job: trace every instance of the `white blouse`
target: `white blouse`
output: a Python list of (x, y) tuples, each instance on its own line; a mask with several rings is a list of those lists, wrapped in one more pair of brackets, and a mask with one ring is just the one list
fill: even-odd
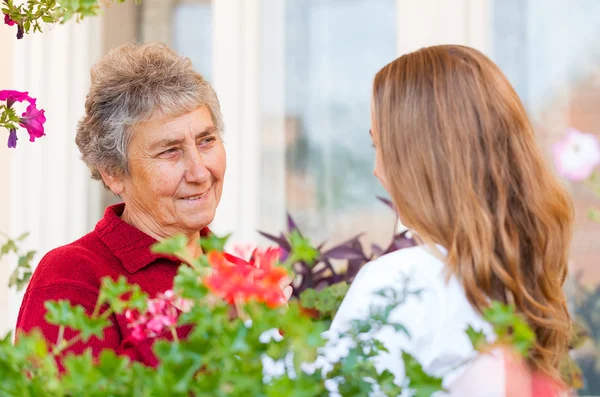
[[(405, 374), (400, 350), (408, 352), (420, 362), (427, 373), (443, 377), (443, 385), (452, 393), (448, 394), (439, 393), (435, 396), (488, 397), (505, 397), (503, 360), (501, 354), (484, 356), (469, 366), (468, 375), (461, 363), (477, 354), (464, 330), (470, 325), (477, 330), (482, 330), (490, 340), (494, 338), (492, 328), (468, 302), (463, 288), (456, 278), (452, 277), (446, 282), (443, 262), (425, 245), (393, 252), (365, 265), (357, 276), (336, 315), (331, 326), (333, 333), (349, 330), (351, 320), (367, 318), (371, 306), (385, 304), (381, 297), (374, 295), (388, 286), (400, 290), (406, 281), (410, 290), (421, 289), (419, 296), (412, 295), (391, 313), (390, 320), (404, 325), (408, 330), (410, 337), (389, 327), (384, 328), (374, 336), (383, 342), (390, 352), (377, 356), (375, 364), (379, 370), (387, 369), (393, 373), (398, 384), (403, 384)], [(344, 356), (344, 351), (330, 352), (326, 355)], [(440, 247), (440, 254), (445, 255), (445, 250)]]

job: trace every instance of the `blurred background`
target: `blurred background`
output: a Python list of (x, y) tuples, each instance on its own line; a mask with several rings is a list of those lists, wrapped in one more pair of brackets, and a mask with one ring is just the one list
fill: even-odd
[[(402, 54), (429, 45), (447, 43), (471, 45), (489, 55), (507, 75), (524, 102), (549, 161), (551, 147), (570, 127), (600, 135), (600, 0), (143, 0), (139, 7), (132, 1), (108, 7), (102, 16), (63, 26), (48, 27), (45, 34), (28, 35), (21, 41), (14, 40), (14, 29), (0, 26), (0, 88), (30, 91), (47, 114), (46, 136), (34, 145), (22, 140), (15, 151), (0, 147), (0, 230), (12, 236), (30, 231), (25, 247), (38, 250), (35, 263), (51, 248), (68, 243), (93, 229), (106, 206), (117, 201), (90, 177), (74, 143), (75, 124), (82, 115), (91, 64), (110, 49), (129, 41), (163, 41), (192, 60), (196, 68), (214, 85), (221, 102), (224, 118), (228, 166), (223, 198), (212, 228), (216, 233), (233, 233), (232, 242), (263, 243), (256, 230), (278, 233), (285, 227), (287, 211), (295, 218), (304, 234), (317, 244), (326, 239), (331, 244), (365, 231), (363, 244), (387, 243), (395, 226), (393, 213), (375, 198), (385, 194), (372, 174), (374, 156), (369, 137), (371, 80), (380, 67)], [(600, 335), (600, 294), (594, 289), (600, 281), (600, 224), (587, 220), (587, 209), (594, 204), (594, 196), (582, 186), (571, 186), (577, 209), (577, 228), (572, 251), (572, 289), (591, 288), (589, 296), (572, 304), (587, 308), (592, 335)], [(0, 265), (0, 335), (13, 328), (22, 295), (6, 288), (12, 258), (5, 258)], [(593, 348), (580, 356), (586, 377), (586, 392), (600, 395), (600, 361)]]

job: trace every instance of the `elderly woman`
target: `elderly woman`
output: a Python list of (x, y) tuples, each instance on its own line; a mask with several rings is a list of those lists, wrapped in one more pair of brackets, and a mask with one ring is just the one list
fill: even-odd
[[(225, 151), (220, 135), (223, 125), (217, 96), (209, 83), (193, 69), (189, 59), (181, 57), (162, 44), (124, 45), (112, 51), (98, 61), (91, 71), (92, 81), (85, 108), (85, 115), (78, 124), (76, 142), (94, 179), (101, 180), (108, 189), (122, 198), (123, 203), (108, 207), (93, 231), (74, 242), (50, 251), (40, 262), (26, 291), (17, 321), (17, 329), (25, 331), (38, 327), (49, 341), (57, 341), (58, 328), (45, 322), (44, 302), (48, 300), (68, 300), (75, 305), (81, 305), (90, 313), (94, 310), (102, 277), (110, 276), (115, 279), (124, 274), (129, 283), (138, 284), (150, 297), (171, 288), (180, 262), (169, 256), (152, 253), (149, 248), (159, 240), (181, 233), (187, 235), (189, 254), (195, 257), (202, 252), (196, 241), (209, 232), (207, 226), (213, 220), (221, 195), (226, 163)], [(79, 343), (68, 349), (77, 354), (90, 346), (95, 356), (106, 347), (149, 365), (157, 365), (149, 341), (135, 342), (123, 316), (112, 315), (112, 327), (106, 329), (102, 339), (92, 338), (87, 344)], [(66, 331), (66, 338), (73, 337)]]

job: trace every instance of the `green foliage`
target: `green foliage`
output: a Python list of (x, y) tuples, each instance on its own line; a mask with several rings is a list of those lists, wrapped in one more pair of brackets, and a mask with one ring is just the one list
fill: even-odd
[(142, 310), (146, 308), (148, 297), (146, 293), (144, 293), (138, 285), (131, 285), (127, 283), (127, 279), (123, 276), (120, 276), (117, 281), (107, 277), (103, 279), (96, 308), (97, 308), (96, 313), (102, 305), (107, 304), (114, 313), (121, 314), (128, 308)]
[(529, 351), (533, 346), (535, 342), (535, 334), (522, 317), (515, 313), (514, 307), (509, 305), (504, 305), (499, 302), (492, 302), (489, 308), (485, 309), (483, 315), (485, 320), (489, 322), (493, 327), (497, 340), (497, 344), (505, 344), (511, 346), (520, 354), (525, 357), (527, 356)]
[(469, 338), (471, 343), (473, 347), (476, 351), (481, 351), (487, 344), (487, 339), (485, 334), (481, 331), (477, 331), (470, 325), (465, 332)]
[(187, 239), (183, 234), (179, 234), (164, 240), (152, 246), (152, 252), (166, 254), (183, 257), (186, 255)]
[(319, 255), (319, 251), (310, 244), (310, 240), (302, 236), (298, 230), (293, 230), (288, 236), (291, 246), (291, 251), (288, 263), (289, 262), (292, 263), (301, 261), (306, 263), (310, 266), (314, 266), (315, 262)]
[(406, 378), (408, 379), (408, 388), (414, 391), (413, 397), (428, 397), (439, 391), (443, 391), (444, 389), (442, 385), (442, 378), (432, 376), (426, 373), (420, 363), (412, 356), (406, 352), (402, 352), (402, 358), (404, 365)]
[(209, 235), (200, 239), (200, 245), (204, 253), (208, 253), (212, 251), (223, 252), (225, 251), (225, 246), (231, 235), (231, 233), (223, 237), (220, 237), (211, 232)]
[[(74, 18), (78, 22), (87, 17), (97, 16), (102, 12), (102, 8), (101, 4), (110, 5), (113, 3), (122, 3), (127, 0), (29, 0), (23, 3), (17, 4), (12, 0), (8, 0), (2, 4), (2, 12), (6, 14), (22, 28), (25, 34), (38, 32), (42, 33), (42, 23), (50, 24), (54, 24), (58, 23), (63, 24)], [(140, 4), (142, 0), (135, 0), (136, 4)]]
[[(105, 317), (91, 317), (86, 314), (84, 309), (81, 305), (73, 306), (68, 301), (62, 300), (57, 302), (49, 301), (45, 303), (46, 313), (45, 318), (48, 323), (70, 328), (80, 332), (81, 338), (83, 342), (87, 342), (91, 336), (101, 337), (105, 327), (109, 326), (110, 322)], [(59, 344), (58, 348), (63, 348)]]
[[(161, 365), (156, 368), (149, 368), (105, 350), (95, 359), (89, 349), (75, 356), (67, 349), (78, 341), (88, 341), (92, 336), (101, 337), (104, 327), (110, 325), (109, 316), (114, 313), (122, 314), (129, 308), (145, 313), (148, 298), (137, 285), (129, 285), (125, 277), (103, 279), (96, 307), (91, 314), (85, 312), (82, 306), (75, 306), (66, 301), (46, 302), (46, 320), (59, 327), (58, 341), (45, 341), (39, 333), (21, 335), (13, 347), (10, 334), (0, 342), (0, 395), (17, 396), (191, 396), (200, 395), (241, 397), (254, 396), (277, 396), (308, 397), (329, 395), (328, 382), (336, 383), (340, 396), (365, 396), (374, 391), (387, 396), (398, 396), (407, 388), (417, 397), (428, 397), (442, 390), (442, 377), (431, 376), (414, 357), (403, 351), (391, 352), (374, 336), (387, 327), (411, 337), (404, 325), (391, 321), (391, 313), (411, 296), (420, 294), (420, 290), (411, 289), (406, 279), (398, 283), (399, 287), (386, 289), (377, 293), (385, 304), (372, 307), (367, 318), (353, 321), (349, 330), (336, 337), (325, 338), (328, 322), (304, 315), (306, 308), (315, 308), (332, 316), (348, 288), (348, 284), (337, 284), (319, 291), (305, 291), (301, 302), (295, 299), (285, 306), (274, 309), (254, 302), (239, 303), (234, 308), (210, 292), (201, 282), (207, 270), (201, 260), (194, 266), (181, 265), (173, 283), (176, 295), (194, 303), (178, 319), (178, 326), (192, 326), (188, 335), (180, 340), (157, 339), (152, 348)], [(502, 341), (511, 343), (525, 353), (531, 334), (512, 308), (494, 303), (485, 314)], [(404, 362), (406, 377), (404, 384), (396, 385), (392, 372), (377, 370), (373, 358), (384, 352), (395, 355)], [(325, 364), (327, 350), (347, 340), (347, 355), (338, 361)], [(183, 249), (183, 240), (173, 239), (155, 249), (168, 255)], [(470, 328), (468, 334), (479, 348), (483, 348), (483, 335)], [(64, 337), (65, 328), (76, 330), (76, 335), (67, 341)], [(56, 359), (63, 361), (64, 373), (59, 376)], [(15, 248), (10, 243), (7, 249), (12, 252)]]
[(2, 233), (1, 234), (5, 237), (6, 241), (0, 248), (0, 259), (6, 255), (17, 255), (17, 265), (10, 275), (9, 278), (9, 288), (16, 287), (16, 291), (21, 291), (28, 283), (32, 275), (32, 268), (31, 263), (37, 251), (28, 251), (24, 252), (19, 246), (29, 235), (27, 232), (14, 239), (12, 239)]
[(349, 284), (345, 282), (341, 282), (324, 288), (322, 290), (306, 289), (300, 296), (301, 305), (305, 308), (317, 310), (322, 320), (332, 320), (335, 315), (349, 288)]
[(19, 129), (19, 121), (20, 119), (17, 113), (13, 107), (10, 108), (6, 105), (2, 104), (0, 107), (0, 127), (4, 128), (8, 130), (13, 129)]

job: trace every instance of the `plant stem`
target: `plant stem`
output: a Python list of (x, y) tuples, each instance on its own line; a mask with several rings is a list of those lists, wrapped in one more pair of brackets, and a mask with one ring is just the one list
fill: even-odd
[(236, 311), (238, 316), (244, 323), (249, 320), (250, 320), (250, 318), (244, 310), (242, 304), (244, 303), (237, 297), (235, 298), (234, 299), (234, 303)]
[(175, 326), (170, 328), (171, 334), (175, 343), (179, 343), (179, 340)]
[(56, 343), (56, 347), (60, 347), (64, 341), (64, 335), (65, 327), (64, 325), (60, 325), (58, 333), (58, 335)]
[(64, 343), (62, 347), (56, 346), (54, 350), (53, 350), (51, 354), (56, 357), (57, 355), (66, 350), (75, 344), (82, 340), (81, 333), (80, 333), (66, 343)]

